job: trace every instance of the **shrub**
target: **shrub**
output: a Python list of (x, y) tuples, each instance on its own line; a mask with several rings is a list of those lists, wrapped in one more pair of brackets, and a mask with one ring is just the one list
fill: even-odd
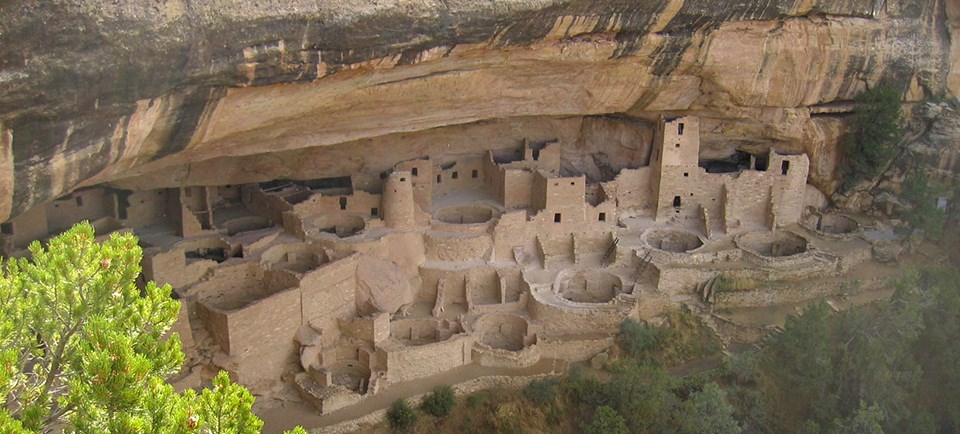
[(523, 393), (527, 399), (536, 405), (541, 407), (555, 401), (556, 397), (556, 390), (558, 383), (557, 379), (550, 378), (548, 379), (537, 379), (532, 381), (524, 388)]
[(628, 434), (629, 431), (623, 418), (611, 407), (605, 405), (597, 408), (593, 420), (589, 423), (582, 424), (581, 428), (584, 434)]
[(401, 432), (406, 432), (416, 424), (418, 420), (418, 416), (414, 409), (409, 404), (407, 401), (401, 398), (395, 401), (392, 405), (387, 414), (390, 426), (394, 429)]
[(621, 324), (620, 329), (620, 333), (617, 337), (618, 342), (628, 355), (637, 358), (645, 356), (660, 349), (664, 341), (670, 334), (670, 330), (663, 328), (646, 326), (631, 318), (627, 318)]
[(578, 365), (574, 365), (567, 373), (563, 381), (562, 386), (566, 396), (576, 403), (583, 403), (595, 405), (604, 401), (603, 386), (600, 382), (593, 378), (585, 375), (582, 367)]
[(737, 289), (734, 280), (721, 272), (716, 278), (714, 289), (715, 293), (722, 293), (731, 292)]
[(912, 204), (913, 208), (898, 213), (900, 218), (908, 222), (910, 227), (923, 230), (925, 235), (930, 239), (935, 240), (942, 238), (947, 215), (941, 210), (937, 208), (937, 198), (941, 196), (949, 196), (950, 189), (949, 185), (932, 180), (925, 172), (919, 170), (904, 179), (902, 185), (902, 191), (900, 198)]
[(485, 395), (481, 393), (479, 393), (468, 396), (466, 400), (467, 406), (472, 409), (478, 407), (484, 403), (486, 399)]
[(436, 386), (430, 394), (425, 397), (421, 404), (421, 409), (426, 413), (436, 417), (445, 417), (451, 413), (456, 404), (456, 398), (452, 389), (450, 386)]

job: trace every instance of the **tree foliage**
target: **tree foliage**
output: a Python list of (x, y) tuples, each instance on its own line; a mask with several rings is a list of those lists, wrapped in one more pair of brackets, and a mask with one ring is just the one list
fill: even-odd
[(832, 432), (954, 432), (958, 429), (960, 401), (956, 393), (960, 385), (960, 350), (956, 350), (960, 331), (960, 273), (952, 270), (923, 273), (911, 272), (892, 283), (898, 289), (891, 298), (835, 314), (823, 303), (808, 307), (802, 316), (789, 319), (782, 334), (773, 338), (763, 352), (760, 368), (760, 391), (765, 395), (776, 431)]
[(581, 429), (584, 434), (626, 434), (630, 433), (623, 418), (611, 407), (604, 405), (597, 408), (593, 419), (588, 423), (581, 424)]
[(662, 348), (664, 342), (670, 334), (671, 330), (666, 328), (648, 326), (637, 321), (631, 318), (627, 318), (620, 324), (620, 333), (617, 337), (617, 341), (627, 354), (635, 358), (648, 358), (648, 356)]
[(862, 92), (855, 97), (855, 117), (848, 134), (843, 138), (842, 145), (846, 154), (845, 164), (843, 168), (846, 176), (854, 181), (871, 178), (877, 175), (894, 154), (894, 148), (902, 137), (904, 121), (900, 105), (901, 96), (899, 91), (891, 85), (881, 84)]
[(456, 405), (456, 396), (450, 386), (436, 386), (432, 392), (425, 397), (421, 403), (421, 409), (426, 413), (436, 417), (444, 417), (450, 414)]
[(144, 413), (144, 390), (150, 388), (152, 378), (163, 378), (177, 371), (184, 360), (178, 336), (165, 339), (164, 334), (176, 319), (180, 304), (169, 297), (171, 287), (147, 283), (142, 295), (134, 283), (140, 271), (141, 249), (132, 235), (113, 235), (102, 244), (95, 242), (93, 227), (88, 223), (83, 223), (52, 239), (45, 250), (36, 240), (28, 247), (33, 259), (9, 259), (0, 280), (0, 300), (3, 318), (0, 328), (1, 364), (0, 392), (6, 399), (4, 408), (28, 430), (36, 431), (56, 423), (70, 422), (77, 426), (103, 431), (122, 432), (145, 423), (150, 416)]
[(934, 181), (923, 169), (919, 168), (904, 179), (900, 198), (913, 207), (901, 212), (897, 215), (907, 222), (911, 228), (921, 229), (929, 239), (936, 240), (942, 238), (946, 219), (946, 213), (937, 207), (937, 197), (948, 196), (950, 191), (949, 185)]
[(691, 434), (702, 433), (729, 434), (738, 434), (742, 432), (742, 428), (737, 420), (733, 417), (734, 409), (726, 400), (726, 394), (714, 381), (704, 384), (702, 390), (692, 393), (689, 398), (683, 404), (683, 416), (679, 424), (681, 428), (677, 432), (686, 432)]
[(536, 379), (532, 381), (524, 388), (523, 393), (526, 398), (538, 407), (542, 407), (556, 402), (558, 381), (552, 377), (545, 379)]
[(0, 432), (46, 432), (57, 427), (84, 433), (258, 433), (263, 423), (252, 412), (253, 397), (246, 389), (232, 383), (223, 371), (217, 376), (212, 389), (178, 394), (163, 380), (181, 368), (183, 355), (178, 335), (165, 335), (177, 317), (181, 305), (170, 297), (171, 288), (148, 282), (142, 290), (135, 285), (143, 253), (135, 236), (128, 234), (112, 234), (104, 243), (98, 243), (91, 225), (85, 222), (50, 240), (46, 248), (36, 241), (29, 246), (31, 259), (9, 259), (0, 273), (0, 396), (5, 397), (0, 412)]
[(391, 427), (395, 430), (401, 432), (406, 432), (416, 425), (419, 418), (414, 408), (404, 399), (397, 399), (391, 406), (387, 413), (388, 420)]

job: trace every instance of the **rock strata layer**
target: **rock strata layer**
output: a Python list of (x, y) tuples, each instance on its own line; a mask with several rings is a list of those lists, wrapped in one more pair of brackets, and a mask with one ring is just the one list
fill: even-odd
[(589, 149), (598, 140), (621, 142), (628, 162), (613, 157), (596, 166), (642, 164), (652, 136), (649, 121), (662, 112), (701, 116), (704, 155), (722, 157), (738, 148), (756, 153), (772, 146), (783, 152), (806, 152), (811, 160), (810, 180), (827, 193), (835, 187), (838, 137), (853, 94), (884, 79), (902, 85), (909, 102), (944, 94), (960, 95), (960, 5), (946, 0), (663, 0), (649, 1), (513, 0), (493, 2), (472, 0), (268, 0), (54, 1), (11, 0), (0, 7), (0, 220), (81, 187), (107, 182), (122, 188), (150, 188), (263, 181), (279, 178), (342, 176), (359, 167), (378, 167), (377, 154), (439, 152), (493, 148), (527, 138), (560, 139), (565, 145)]

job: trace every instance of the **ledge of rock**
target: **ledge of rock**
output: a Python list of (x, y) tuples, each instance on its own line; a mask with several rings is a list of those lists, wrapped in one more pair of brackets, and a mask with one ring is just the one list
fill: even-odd
[[(811, 182), (829, 193), (836, 181), (837, 139), (842, 132), (842, 113), (825, 113), (823, 107), (847, 102), (860, 90), (883, 79), (902, 84), (909, 101), (960, 90), (960, 6), (946, 0), (776, 0), (772, 1), (662, 0), (655, 1), (509, 0), (276, 1), (168, 0), (149, 2), (90, 0), (12, 1), (0, 5), (0, 213), (5, 219), (84, 186), (107, 183), (126, 188), (153, 188), (303, 177), (341, 176), (357, 167), (377, 167), (377, 153), (402, 152), (434, 144), (476, 151), (516, 137), (541, 137), (587, 148), (600, 135), (634, 149), (649, 149), (652, 121), (658, 113), (693, 114), (702, 118), (704, 155), (726, 156), (738, 148), (759, 152), (770, 147), (809, 154)], [(600, 122), (614, 129), (598, 134)]]

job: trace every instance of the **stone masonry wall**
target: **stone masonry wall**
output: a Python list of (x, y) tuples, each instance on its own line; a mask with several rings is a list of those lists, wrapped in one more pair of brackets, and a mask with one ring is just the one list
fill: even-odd
[(294, 338), (301, 323), (301, 292), (299, 288), (291, 288), (252, 303), (244, 308), (227, 313), (230, 341), (229, 354), (238, 366), (238, 381), (244, 384), (253, 384), (262, 380), (279, 380), (286, 364), (296, 359), (299, 346), (295, 344)]

